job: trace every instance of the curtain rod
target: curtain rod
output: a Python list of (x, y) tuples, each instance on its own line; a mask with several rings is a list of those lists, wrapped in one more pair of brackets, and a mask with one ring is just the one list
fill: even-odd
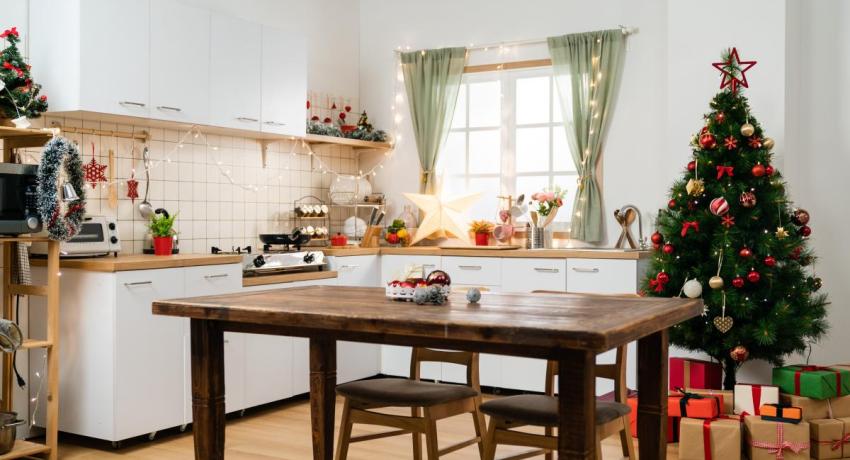
[[(487, 50), (494, 47), (495, 49), (507, 47), (524, 46), (548, 43), (546, 38), (542, 38), (540, 39), (533, 39), (508, 42), (502, 42), (479, 45), (475, 45), (471, 44), (466, 47), (467, 51), (474, 51)], [(635, 34), (639, 32), (639, 28), (635, 27), (630, 27), (619, 25), (619, 28), (623, 34), (627, 36)], [(399, 53), (411, 50), (409, 46), (404, 49), (400, 46), (393, 51)]]

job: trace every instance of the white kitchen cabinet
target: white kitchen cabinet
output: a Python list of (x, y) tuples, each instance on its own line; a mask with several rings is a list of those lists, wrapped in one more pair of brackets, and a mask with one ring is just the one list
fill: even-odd
[(632, 294), (638, 291), (639, 281), (643, 274), (645, 264), (637, 260), (599, 259), (568, 259), (567, 264), (567, 290), (574, 293), (617, 294)]
[(261, 27), (256, 24), (230, 16), (213, 14), (211, 18), (210, 59), (210, 123), (217, 126), (260, 131), (261, 104)]
[(304, 39), (268, 26), (262, 26), (262, 48), (261, 81), (262, 95), (261, 118), (263, 132), (300, 136), (306, 133), (305, 108), (307, 93), (307, 64), (306, 43)]
[(442, 257), (441, 264), (442, 269), (450, 274), (453, 285), (472, 286), (501, 286), (502, 266), (501, 259), (497, 258), (475, 257)]
[[(156, 119), (208, 125), (210, 112), (210, 11), (197, 8), (172, 0), (150, 0), (150, 94), (151, 104), (150, 117)], [(217, 72), (228, 69), (211, 69)]]
[(381, 285), (381, 267), (378, 255), (363, 255), (361, 256), (332, 256), (328, 258), (329, 269), (337, 272), (337, 278), (339, 286), (354, 286), (375, 287)]
[(537, 290), (565, 291), (567, 286), (566, 268), (567, 264), (565, 259), (523, 258), (502, 258), (502, 292), (531, 292)]
[(35, 80), (42, 84), (49, 99), (50, 111), (64, 111), (81, 110), (139, 117), (149, 117), (150, 65), (149, 47), (150, 35), (150, 0), (65, 0), (60, 2), (49, 0), (31, 0), (30, 5), (30, 55)]

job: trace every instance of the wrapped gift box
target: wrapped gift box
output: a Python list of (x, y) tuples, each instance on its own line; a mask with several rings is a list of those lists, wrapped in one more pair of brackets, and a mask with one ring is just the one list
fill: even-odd
[(846, 396), (821, 400), (814, 399), (802, 396), (798, 396), (790, 394), (782, 393), (780, 396), (780, 403), (801, 408), (802, 412), (803, 420), (807, 421), (813, 419), (825, 419), (850, 417), (850, 396)]
[[(679, 460), (741, 460), (741, 422), (736, 419), (720, 419), (708, 420), (688, 418), (683, 418), (680, 422)], [(710, 442), (706, 443), (707, 438)]]
[(808, 460), (810, 453), (809, 425), (806, 421), (798, 424), (790, 424), (763, 420), (760, 416), (751, 416), (745, 418), (746, 449), (750, 460), (774, 460), (778, 459), (793, 460)]
[(722, 412), (722, 408), (724, 404), (722, 395), (703, 395), (685, 392), (683, 393), (673, 394), (668, 397), (668, 415), (676, 417), (686, 417), (704, 419), (708, 419), (717, 418)]
[(722, 396), (722, 414), (734, 414), (734, 392), (730, 390), (700, 389), (686, 388), (685, 392), (709, 396)]
[(819, 400), (850, 395), (850, 370), (839, 368), (830, 368), (815, 366), (793, 365), (773, 369), (773, 383), (781, 388), (782, 392), (800, 396), (804, 396)]
[(687, 358), (678, 358), (674, 357), (669, 359), (669, 382), (670, 390), (674, 391), (679, 388), (716, 389), (722, 389), (722, 366), (718, 363)]
[[(674, 443), (679, 441), (679, 427), (680, 417), (668, 417), (667, 432), (667, 443)], [(637, 409), (638, 399), (630, 397), (627, 402), (631, 410), (629, 415), (630, 423), (630, 430), (632, 437), (637, 438)]]
[(798, 407), (790, 406), (779, 404), (766, 404), (761, 406), (760, 412), (763, 419), (778, 422), (782, 422), (794, 424), (799, 424), (802, 420), (802, 409)]
[(829, 459), (850, 458), (850, 418), (840, 418), (836, 419), (816, 419), (809, 421), (811, 434), (811, 454), (813, 458), (820, 459)]
[(779, 403), (779, 387), (771, 385), (747, 384), (736, 384), (734, 388), (734, 414), (741, 414), (745, 412), (750, 415), (760, 415), (760, 407), (765, 404), (774, 404)]

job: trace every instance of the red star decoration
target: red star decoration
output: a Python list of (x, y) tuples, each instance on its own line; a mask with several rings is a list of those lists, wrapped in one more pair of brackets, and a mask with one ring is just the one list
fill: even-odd
[(738, 142), (736, 138), (732, 136), (728, 136), (724, 141), (724, 146), (729, 150), (731, 150), (737, 148)]
[(733, 94), (737, 93), (738, 85), (748, 88), (748, 84), (745, 73), (757, 63), (757, 61), (741, 61), (738, 54), (737, 49), (733, 47), (726, 61), (712, 63), (712, 66), (722, 72), (723, 76), (720, 88), (723, 89), (729, 86)]
[(127, 197), (130, 198), (133, 203), (135, 199), (139, 197), (138, 190), (138, 186), (139, 182), (132, 178), (127, 181)]
[(727, 214), (727, 215), (723, 216), (721, 224), (724, 225), (727, 229), (731, 228), (734, 224), (734, 217), (731, 216)]
[(106, 181), (105, 171), (108, 165), (98, 163), (95, 157), (93, 157), (90, 162), (86, 163), (83, 167), (85, 181), (90, 182), (94, 189), (98, 183)]
[(748, 143), (751, 148), (761, 148), (762, 146), (762, 141), (759, 137), (755, 136), (754, 136), (749, 139)]

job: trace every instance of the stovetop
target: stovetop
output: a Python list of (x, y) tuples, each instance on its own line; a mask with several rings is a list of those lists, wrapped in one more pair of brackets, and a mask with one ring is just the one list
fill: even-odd
[(243, 275), (250, 276), (315, 271), (324, 270), (327, 266), (324, 253), (320, 251), (309, 251), (291, 250), (286, 247), (270, 247), (270, 245), (264, 245), (264, 250), (261, 254), (254, 253), (252, 246), (240, 247), (234, 247), (229, 251), (225, 251), (217, 247), (211, 247), (211, 253), (219, 255), (242, 255)]

